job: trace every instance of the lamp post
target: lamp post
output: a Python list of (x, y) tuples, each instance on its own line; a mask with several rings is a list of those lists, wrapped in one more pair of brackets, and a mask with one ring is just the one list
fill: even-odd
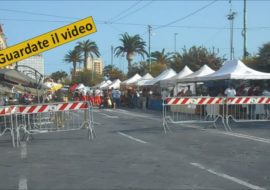
[(234, 55), (233, 40), (233, 23), (236, 13), (237, 12), (232, 12), (230, 9), (230, 13), (231, 14), (227, 15), (227, 18), (230, 22), (230, 60), (234, 59)]
[(148, 50), (148, 54), (149, 66), (149, 70), (151, 73), (151, 29), (152, 29), (151, 25), (148, 25), (148, 31), (149, 39)]
[(176, 54), (176, 37), (178, 34), (179, 33), (174, 33), (174, 51)]

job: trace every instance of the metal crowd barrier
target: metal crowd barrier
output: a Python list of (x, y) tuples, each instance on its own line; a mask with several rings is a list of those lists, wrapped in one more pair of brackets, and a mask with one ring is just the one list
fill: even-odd
[(16, 110), (16, 107), (14, 106), (2, 106), (4, 107), (0, 107), (0, 137), (5, 135), (8, 132), (10, 132), (11, 136), (11, 139), (13, 147), (15, 147), (14, 128), (14, 114)]
[(231, 121), (238, 123), (243, 122), (263, 122), (270, 121), (270, 97), (261, 96), (245, 97), (237, 96), (239, 97), (227, 97), (229, 98), (221, 97), (174, 97), (168, 98), (164, 101), (163, 106), (163, 126), (165, 134), (169, 128), (168, 123), (184, 124), (187, 123), (212, 123), (216, 128), (216, 121), (220, 118), (225, 129), (231, 131)]
[(258, 97), (233, 97), (227, 98), (226, 103), (226, 123), (230, 128), (231, 121), (233, 121), (237, 123), (244, 122), (261, 122), (270, 121), (270, 97), (260, 96), (256, 96)]
[(61, 103), (41, 104), (34, 105), (18, 106), (16, 110), (16, 117), (15, 121), (17, 135), (16, 138), (17, 142), (17, 146), (19, 146), (21, 139), (26, 138), (27, 141), (32, 135), (44, 133), (48, 133), (61, 132), (66, 131), (79, 130), (84, 128), (88, 130), (88, 136), (89, 140), (94, 138), (95, 134), (93, 124), (93, 109), (92, 105), (88, 102), (69, 102), (65, 103)]
[(193, 123), (211, 123), (216, 128), (216, 123), (218, 119), (221, 119), (223, 126), (228, 130), (224, 122), (224, 98), (220, 97), (205, 97), (199, 96), (201, 97), (174, 97), (168, 98), (164, 101), (163, 106), (163, 127), (165, 134), (169, 128), (168, 123), (180, 124)]

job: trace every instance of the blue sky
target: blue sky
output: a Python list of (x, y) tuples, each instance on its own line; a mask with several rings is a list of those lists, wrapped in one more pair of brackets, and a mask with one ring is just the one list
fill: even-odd
[[(45, 73), (48, 74), (59, 70), (70, 71), (71, 65), (63, 62), (64, 55), (75, 46), (78, 41), (89, 39), (96, 42), (100, 50), (102, 58), (106, 66), (111, 63), (111, 46), (115, 47), (120, 45), (119, 38), (122, 33), (127, 32), (132, 35), (139, 34), (148, 43), (147, 25), (153, 26), (151, 38), (151, 51), (161, 51), (164, 47), (167, 53), (174, 51), (174, 34), (177, 33), (176, 40), (176, 49), (181, 52), (181, 49), (185, 46), (188, 48), (194, 45), (199, 46), (201, 45), (211, 49), (214, 47), (219, 49), (219, 55), (229, 57), (230, 38), (229, 31), (229, 23), (226, 17), (229, 13), (230, 7), (237, 13), (234, 23), (234, 46), (236, 58), (241, 58), (243, 53), (243, 39), (241, 35), (243, 24), (243, 0), (232, 0), (230, 5), (228, 0), (208, 1), (182, 1), (1, 1), (0, 14), (0, 22), (3, 26), (4, 31), (7, 38), (8, 45), (11, 46), (44, 33), (86, 17), (93, 16), (97, 29), (96, 33), (48, 51), (43, 54), (45, 58)], [(270, 1), (253, 1), (247, 0), (247, 44), (248, 52), (255, 54), (258, 52), (258, 48), (270, 41), (270, 25), (269, 21), (270, 15)], [(127, 71), (127, 63), (125, 58), (114, 58), (114, 64), (122, 70)], [(195, 13), (194, 12), (205, 6), (208, 6), (202, 10)], [(164, 27), (167, 24), (178, 20), (179, 21)], [(137, 56), (136, 61), (143, 60)]]

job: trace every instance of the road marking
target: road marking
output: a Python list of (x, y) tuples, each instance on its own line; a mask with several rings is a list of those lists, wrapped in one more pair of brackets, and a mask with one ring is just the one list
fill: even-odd
[(261, 142), (265, 143), (270, 144), (270, 139), (263, 138), (250, 135), (243, 134), (241, 133), (229, 132), (225, 132), (216, 130), (216, 131), (205, 129), (198, 126), (193, 125), (185, 124), (185, 126), (183, 125), (181, 126), (186, 127), (198, 129), (205, 131), (207, 131), (218, 134), (226, 135), (235, 137), (240, 138), (251, 140), (259, 142)]
[(141, 143), (146, 144), (147, 142), (139, 139), (126, 134), (121, 132), (118, 132), (118, 134), (119, 134), (126, 137), (130, 139)]
[(267, 139), (259, 137), (247, 135), (239, 133), (225, 132), (223, 132), (223, 134), (236, 137), (243, 138), (255, 141), (262, 142), (270, 144), (270, 139)]
[(28, 189), (27, 184), (27, 179), (23, 177), (22, 176), (19, 180), (18, 190), (27, 190)]
[(27, 156), (27, 147), (26, 142), (21, 142), (21, 159), (25, 159)]
[(211, 169), (207, 168), (202, 165), (198, 163), (190, 163), (191, 165), (199, 168), (203, 170), (208, 171), (208, 172), (223, 178), (227, 179), (244, 186), (250, 188), (250, 189), (259, 190), (266, 190), (266, 189), (249, 183), (234, 177), (230, 176), (226, 174), (217, 172)]

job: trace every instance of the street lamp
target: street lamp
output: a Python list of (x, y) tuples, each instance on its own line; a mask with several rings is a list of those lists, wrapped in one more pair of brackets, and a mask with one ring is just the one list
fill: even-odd
[(234, 59), (234, 55), (233, 40), (233, 24), (236, 13), (237, 12), (232, 12), (230, 9), (230, 13), (231, 14), (227, 15), (227, 18), (230, 22), (230, 60)]
[(174, 33), (174, 51), (176, 54), (176, 37), (178, 34), (179, 33)]

